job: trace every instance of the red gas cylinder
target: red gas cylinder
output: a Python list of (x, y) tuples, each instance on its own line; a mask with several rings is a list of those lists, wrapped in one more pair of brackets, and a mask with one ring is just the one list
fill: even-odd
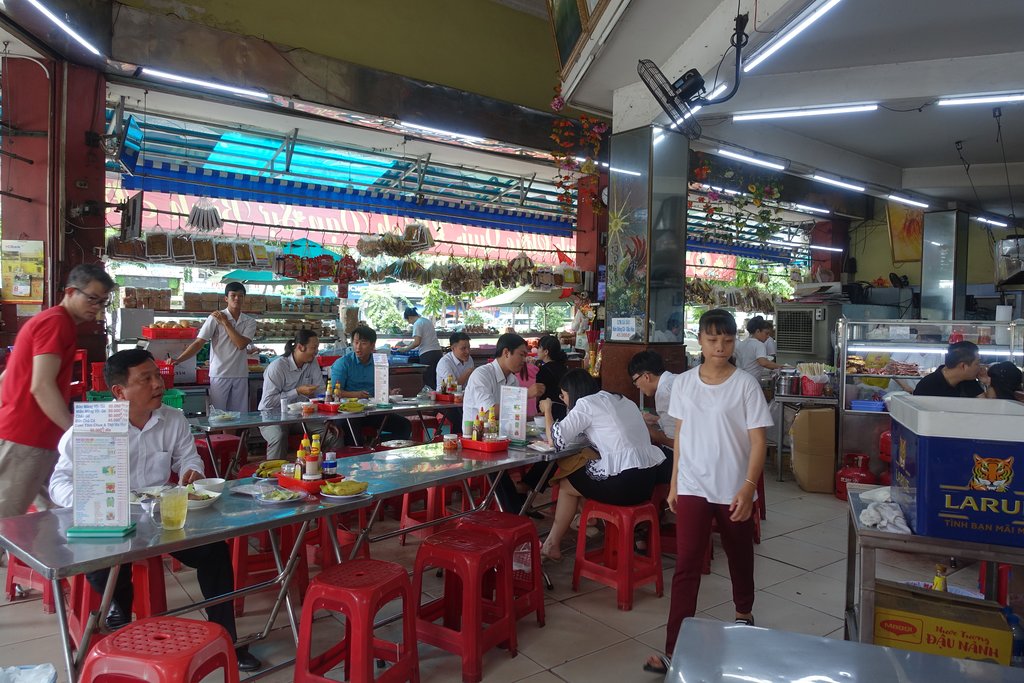
[(868, 456), (857, 453), (849, 453), (844, 456), (845, 466), (836, 473), (835, 480), (835, 496), (842, 500), (847, 500), (847, 483), (870, 484), (877, 484), (877, 478), (868, 468)]
[(881, 433), (879, 441), (879, 456), (882, 461), (886, 463), (891, 463), (891, 450), (892, 446), (891, 431), (887, 430)]

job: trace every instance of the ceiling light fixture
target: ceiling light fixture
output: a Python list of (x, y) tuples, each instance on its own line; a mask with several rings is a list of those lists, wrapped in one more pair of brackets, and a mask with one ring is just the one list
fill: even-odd
[(406, 122), (400, 123), (404, 127), (444, 136), (452, 137), (473, 142), (487, 142), (484, 138), (459, 133)]
[(809, 206), (800, 204), (793, 204), (793, 209), (800, 211), (806, 212), (826, 214), (831, 214), (830, 210), (818, 207)]
[(59, 18), (50, 10), (37, 0), (26, 0), (35, 8), (82, 46), (96, 56), (103, 56), (99, 50), (73, 29), (69, 25)]
[(975, 217), (976, 220), (983, 223), (994, 225), (994, 226), (1006, 228), (1009, 225), (1005, 222), (1002, 222), (982, 217)]
[(260, 91), (236, 87), (175, 74), (147, 67), (142, 67), (142, 75), (169, 81), (197, 86), (213, 90), (228, 92), (234, 94), (262, 99), (267, 99), (270, 97), (265, 93)]
[(750, 156), (722, 149), (718, 149), (718, 154), (744, 162), (780, 171), (785, 170), (785, 165), (764, 160)]
[(937, 104), (941, 106), (958, 105), (985, 104), (1008, 103), (1024, 101), (1024, 94), (1018, 93), (1014, 94), (971, 96), (938, 99)]
[(746, 61), (742, 69), (746, 73), (751, 71), (809, 27), (840, 2), (840, 0), (818, 0), (798, 15), (791, 24), (785, 27), (772, 39), (759, 49), (754, 51)]
[(821, 116), (875, 111), (879, 108), (877, 104), (865, 104), (863, 105), (851, 105), (824, 107), (814, 107), (740, 114), (734, 115), (733, 122), (745, 121)]
[(907, 198), (899, 195), (891, 194), (887, 195), (887, 199), (911, 206), (927, 209), (929, 205), (925, 203)]
[(859, 192), (864, 192), (866, 188), (862, 186), (815, 174), (812, 175), (812, 179), (820, 182)]
[(818, 245), (809, 245), (808, 248), (812, 250), (826, 251), (835, 252), (842, 252), (845, 251), (841, 248), (830, 247)]

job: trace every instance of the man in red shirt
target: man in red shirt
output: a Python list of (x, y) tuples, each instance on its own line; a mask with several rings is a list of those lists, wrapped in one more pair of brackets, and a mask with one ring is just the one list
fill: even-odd
[(73, 417), (68, 407), (71, 376), (77, 344), (77, 326), (95, 319), (110, 302), (109, 293), (116, 285), (100, 264), (84, 264), (75, 267), (69, 275), (61, 303), (36, 315), (19, 330), (5, 371), (0, 376), (0, 518), (25, 514), (38, 493), (45, 495), (47, 483), (58, 459), (57, 445), (64, 432), (72, 426)]

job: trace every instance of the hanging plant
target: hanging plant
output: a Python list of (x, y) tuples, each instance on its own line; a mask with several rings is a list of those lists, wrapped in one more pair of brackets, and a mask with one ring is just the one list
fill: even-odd
[[(597, 159), (608, 126), (604, 121), (584, 114), (577, 120), (565, 118), (555, 118), (549, 138), (553, 141), (554, 150), (550, 152), (556, 168), (554, 183), (558, 191), (557, 199), (563, 212), (573, 214), (579, 178), (583, 176), (596, 174), (598, 170)], [(551, 103), (551, 109), (559, 113), (565, 106), (565, 101), (561, 94), (561, 84), (555, 87), (556, 94)], [(600, 202), (594, 201), (595, 210), (600, 210)]]

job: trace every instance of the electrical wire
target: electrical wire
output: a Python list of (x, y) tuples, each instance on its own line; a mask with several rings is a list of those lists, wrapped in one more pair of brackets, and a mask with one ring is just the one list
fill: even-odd
[(959, 157), (961, 161), (978, 205), (980, 207), (982, 203), (970, 173), (970, 163), (965, 158), (963, 152), (963, 140), (957, 140), (954, 144)]
[(997, 135), (996, 139), (999, 143), (1001, 148), (1010, 206), (1009, 218), (1015, 219), (1014, 201), (1010, 181), (1009, 173), (1005, 150), (1005, 146), (1002, 134), (1001, 123), (1001, 108), (997, 107), (993, 109), (993, 117), (995, 118), (997, 127)]

